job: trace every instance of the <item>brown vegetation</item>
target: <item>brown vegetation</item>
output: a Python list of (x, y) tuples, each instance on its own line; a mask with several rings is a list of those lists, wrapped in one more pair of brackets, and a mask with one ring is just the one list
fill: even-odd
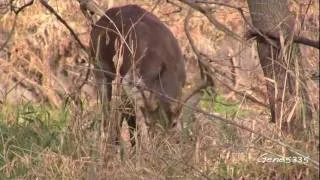
[[(307, 116), (309, 124), (306, 132), (301, 130), (298, 138), (293, 138), (291, 134), (283, 134), (279, 125), (270, 123), (269, 99), (265, 82), (278, 82), (270, 77), (264, 77), (255, 41), (243, 37), (251, 27), (249, 9), (246, 1), (195, 1), (183, 0), (157, 1), (130, 0), (114, 1), (114, 6), (135, 3), (156, 15), (172, 32), (177, 39), (185, 60), (186, 76), (186, 84), (183, 90), (183, 95), (191, 93), (199, 81), (215, 86), (194, 93), (183, 106), (181, 118), (181, 132), (165, 131), (160, 125), (157, 131), (150, 139), (150, 147), (148, 152), (143, 150), (143, 144), (138, 140), (135, 148), (127, 147), (128, 135), (126, 122), (121, 128), (123, 140), (116, 147), (116, 152), (106, 148), (106, 139), (110, 130), (104, 129), (101, 123), (105, 117), (103, 106), (97, 100), (97, 94), (94, 88), (97, 84), (93, 74), (87, 74), (87, 68), (94, 69), (85, 48), (80, 47), (89, 47), (91, 26), (89, 18), (92, 14), (84, 15), (84, 4), (80, 7), (78, 1), (48, 1), (51, 10), (44, 6), (45, 0), (38, 1), (24, 6), (25, 1), (0, 1), (0, 178), (32, 179), (212, 179), (316, 179), (319, 175), (319, 82), (315, 80), (314, 72), (319, 72), (319, 50), (306, 46), (300, 46), (301, 54), (293, 62), (303, 63), (303, 69), (287, 70), (294, 79), (303, 70), (304, 76), (302, 81), (311, 102), (313, 117)], [(295, 14), (297, 23), (296, 36), (311, 39), (319, 39), (319, 1), (290, 1), (289, 12)], [(291, 51), (291, 41), (278, 34), (267, 37), (262, 37), (272, 41), (280, 39), (279, 46), (284, 49), (280, 53)], [(285, 113), (290, 117), (297, 107), (303, 107), (298, 98), (289, 96), (290, 108), (278, 113)], [(59, 19), (58, 14), (74, 32), (74, 36)], [(107, 1), (97, 1), (101, 7), (107, 7)], [(289, 163), (281, 162), (281, 158), (291, 158)], [(261, 34), (253, 34), (252, 38), (261, 38)], [(116, 114), (125, 110), (115, 109)], [(133, 133), (133, 137), (137, 139), (137, 134)], [(281, 60), (289, 60), (283, 56)], [(274, 162), (264, 162), (269, 159)], [(304, 162), (298, 162), (300, 157)], [(53, 16), (53, 9), (57, 14)]]

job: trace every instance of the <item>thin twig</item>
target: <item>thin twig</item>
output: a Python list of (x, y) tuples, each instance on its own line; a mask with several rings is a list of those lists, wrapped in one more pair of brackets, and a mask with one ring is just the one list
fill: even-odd
[[(312, 47), (319, 49), (320, 49), (320, 46), (319, 41), (311, 40), (311, 39), (295, 35), (292, 40), (293, 40), (294, 43), (298, 43)], [(265, 32), (264, 34), (273, 40), (277, 40), (278, 42), (280, 39), (280, 35), (278, 34)], [(256, 32), (250, 31), (248, 31), (246, 36), (248, 37), (246, 38), (251, 38), (253, 37), (260, 36), (260, 34)]]
[(7, 39), (6, 40), (0, 47), (0, 51), (2, 51), (7, 45), (11, 39), (13, 34), (16, 27), (17, 20), (18, 16), (20, 13), (21, 12), (26, 8), (32, 5), (34, 1), (32, 0), (29, 1), (29, 2), (25, 4), (21, 7), (17, 9), (14, 8), (12, 4), (13, 2), (11, 1), (10, 3), (11, 9), (15, 14), (14, 20), (13, 21), (13, 25), (11, 29)]
[(201, 77), (202, 79), (206, 78), (204, 76), (204, 67), (205, 69), (204, 65), (201, 63), (202, 55), (201, 57), (200, 52), (196, 46), (193, 39), (192, 38), (191, 33), (190, 35), (189, 27), (188, 27), (192, 13), (192, 11), (193, 10), (189, 9), (186, 18), (185, 16), (184, 25), (184, 30), (186, 34), (188, 40), (193, 51), (197, 58), (198, 63)]
[[(16, 10), (17, 9), (12, 8), (12, 9), (17, 16), (21, 11), (30, 6), (33, 4), (34, 0), (30, 0), (29, 2), (25, 4), (21, 7)], [(11, 5), (12, 7), (12, 4)]]
[[(318, 166), (319, 166), (319, 162), (310, 158), (310, 157), (300, 152), (296, 149), (285, 143), (281, 141), (268, 136), (263, 134), (260, 132), (240, 124), (236, 121), (221, 117), (220, 116), (213, 113), (207, 112), (199, 108), (191, 106), (185, 103), (182, 106), (191, 110), (195, 112), (200, 113), (212, 118), (213, 119), (223, 121), (224, 123), (232, 125), (236, 127), (247, 131), (251, 133), (256, 134), (267, 140), (268, 140), (276, 144), (286, 148), (291, 152), (296, 155), (301, 156), (309, 160), (313, 165)], [(149, 91), (170, 101), (174, 103), (180, 103), (179, 100), (175, 99), (164, 94), (160, 92), (152, 90), (146, 87), (136, 83), (132, 81), (131, 82), (129, 81), (127, 85)], [(106, 73), (113, 74), (115, 73), (108, 72)]]
[(54, 9), (44, 0), (39, 0), (41, 4), (53, 14), (54, 14), (55, 17), (68, 29), (71, 34), (75, 39), (83, 50), (87, 51), (87, 47), (82, 43), (74, 31), (68, 24)]
[(219, 22), (207, 9), (202, 7), (197, 4), (194, 3), (189, 0), (178, 0), (181, 2), (191, 7), (201, 13), (205, 16), (206, 16), (209, 21), (219, 30), (222, 31), (233, 38), (241, 42), (245, 42), (244, 39), (237, 34), (232, 31), (224, 25)]

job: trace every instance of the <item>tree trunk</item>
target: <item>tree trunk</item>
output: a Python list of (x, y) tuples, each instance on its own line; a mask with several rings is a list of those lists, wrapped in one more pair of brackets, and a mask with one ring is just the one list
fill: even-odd
[[(294, 44), (294, 46), (290, 40), (295, 30), (295, 17), (290, 13), (287, 0), (247, 0), (253, 24), (257, 29), (263, 33), (271, 33), (284, 38), (284, 42), (267, 40), (261, 36), (257, 38), (257, 47), (260, 61), (265, 77), (270, 78), (267, 82), (267, 88), (271, 114), (271, 121), (276, 122), (280, 129), (291, 134), (298, 135), (307, 127), (312, 118), (312, 110), (310, 106), (308, 95), (306, 89), (302, 64), (299, 58), (300, 51), (298, 45)], [(270, 42), (274, 45), (273, 47)]]

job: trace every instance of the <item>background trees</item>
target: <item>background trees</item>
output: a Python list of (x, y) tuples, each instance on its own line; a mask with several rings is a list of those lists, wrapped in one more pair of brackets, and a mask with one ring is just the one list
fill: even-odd
[(269, 100), (269, 104), (271, 113), (271, 121), (277, 122), (281, 130), (293, 133), (293, 132), (300, 133), (309, 128), (312, 117), (313, 109), (307, 90), (307, 87), (303, 61), (305, 61), (301, 56), (300, 49), (298, 44), (293, 44), (294, 39), (300, 34), (300, 25), (297, 17), (293, 13), (289, 11), (289, 6), (288, 1), (279, 1), (273, 0), (269, 1), (247, 0), (253, 24), (256, 30), (261, 32), (261, 35), (266, 34), (271, 34), (278, 39), (275, 41), (268, 37), (268, 35), (257, 37), (257, 48), (261, 65), (265, 76), (270, 79), (267, 82), (267, 88)]
[[(0, 0), (0, 171), (0, 177), (23, 178), (46, 178), (59, 179), (64, 178), (105, 177), (126, 178), (142, 176), (146, 178), (155, 177), (163, 178), (178, 177), (193, 179), (233, 178), (238, 179), (242, 177), (303, 178), (310, 176), (315, 179), (318, 175), (319, 138), (318, 134), (319, 88), (312, 71), (318, 71), (319, 43), (311, 40), (319, 38), (319, 1), (261, 1), (247, 0), (232, 1), (224, 0), (216, 1), (184, 0), (152, 1), (130, 0), (114, 1), (114, 5), (137, 3), (155, 14), (168, 25), (178, 39), (186, 60), (188, 76), (186, 92), (197, 82), (204, 81), (214, 85), (213, 92), (207, 88), (197, 93), (192, 100), (192, 109), (185, 108), (183, 134), (178, 136), (170, 134), (160, 133), (151, 141), (154, 143), (150, 152), (138, 151), (132, 156), (123, 145), (119, 155), (110, 154), (115, 158), (108, 161), (104, 159), (109, 152), (104, 149), (103, 132), (99, 125), (101, 110), (95, 99), (93, 76), (86, 79), (86, 71), (90, 64), (85, 50), (89, 40), (90, 24), (96, 20), (90, 16), (100, 16), (110, 1), (19, 1)], [(262, 163), (257, 161), (261, 157), (283, 157), (302, 158), (308, 163)], [(80, 95), (77, 103), (72, 100), (74, 94)], [(82, 91), (77, 88), (85, 81)], [(278, 123), (269, 123), (270, 119)], [(94, 2), (98, 3), (102, 10)]]

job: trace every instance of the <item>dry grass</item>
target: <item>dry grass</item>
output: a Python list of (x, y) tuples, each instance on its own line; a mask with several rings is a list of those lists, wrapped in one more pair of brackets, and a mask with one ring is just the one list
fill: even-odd
[[(72, 85), (81, 79), (86, 65), (86, 59), (66, 29), (50, 14), (37, 3), (19, 15), (15, 32), (6, 50), (9, 56), (0, 55), (0, 134), (0, 179), (286, 179), (315, 179), (319, 176), (318, 167), (309, 160), (308, 163), (267, 163), (257, 162), (263, 157), (298, 157), (286, 149), (259, 136), (202, 114), (185, 111), (183, 131), (179, 133), (159, 131), (151, 138), (151, 149), (147, 153), (139, 143), (135, 150), (123, 144), (114, 148), (106, 149), (105, 140), (100, 131), (101, 107), (96, 101), (92, 82), (84, 88), (80, 105), (76, 105), (68, 99), (68, 93), (73, 92)], [(312, 131), (316, 132), (312, 137), (304, 141), (293, 140), (291, 137), (281, 136), (276, 126), (268, 123), (269, 114), (266, 108), (251, 102), (238, 94), (230, 96), (231, 91), (222, 82), (232, 86), (234, 76), (230, 75), (233, 68), (231, 62), (224, 59), (244, 48), (241, 44), (225, 36), (206, 21), (204, 17), (196, 13), (191, 20), (191, 32), (201, 50), (213, 58), (212, 67), (222, 72), (216, 74), (218, 93), (216, 100), (211, 94), (204, 93), (200, 104), (200, 108), (234, 120), (241, 124), (265, 135), (281, 141), (293, 147), (298, 151), (318, 162), (319, 158), (319, 127), (316, 118)], [(235, 58), (236, 65), (244, 68), (237, 69), (237, 90), (249, 94), (266, 103), (265, 90), (262, 81), (261, 67), (257, 66), (258, 61), (254, 50), (247, 48)], [(153, 12), (169, 26), (178, 39), (187, 60), (188, 81), (186, 89), (190, 87), (197, 78), (197, 70), (192, 51), (183, 32), (183, 19), (186, 12), (165, 15), (175, 8), (167, 4), (162, 4)], [(71, 2), (49, 1), (54, 7), (79, 34), (82, 41), (87, 44), (89, 27), (75, 3)], [(237, 33), (243, 33), (243, 23), (236, 13), (220, 7), (216, 13), (218, 19), (225, 23)], [(318, 16), (318, 9), (312, 6), (306, 22), (306, 29), (303, 33), (312, 35), (317, 33), (307, 25), (319, 27)], [(318, 68), (319, 52), (304, 48), (302, 53), (309, 57), (310, 69)], [(8, 32), (13, 25), (13, 14), (5, 14), (0, 20), (0, 31)], [(309, 87), (313, 97), (314, 104), (318, 106), (319, 88), (311, 81)], [(151, 1), (131, 1), (136, 2), (149, 9), (152, 5)], [(68, 9), (75, 10), (69, 13)]]

